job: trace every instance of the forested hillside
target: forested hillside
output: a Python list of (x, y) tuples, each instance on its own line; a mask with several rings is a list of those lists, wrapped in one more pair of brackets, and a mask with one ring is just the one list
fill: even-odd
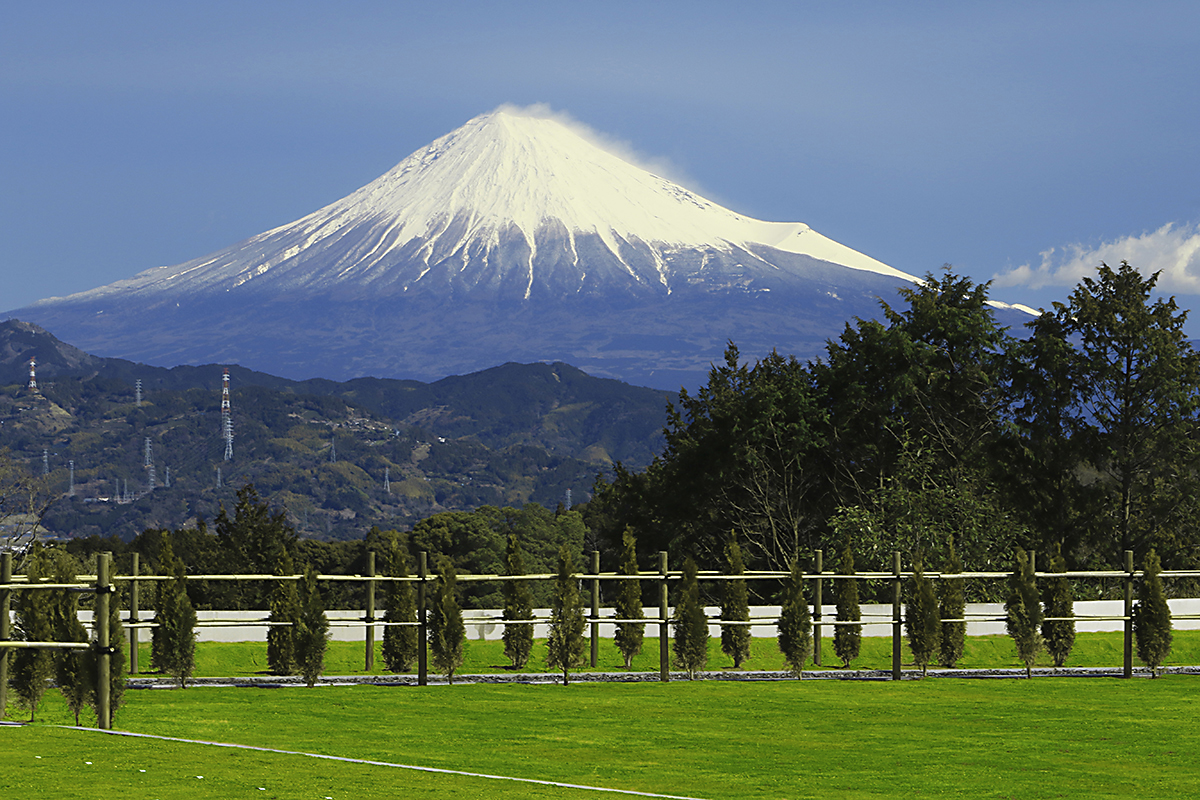
[[(45, 517), (45, 527), (55, 535), (133, 537), (146, 528), (175, 528), (216, 515), (222, 503), (230, 505), (235, 489), (249, 482), (286, 513), (301, 535), (329, 539), (360, 539), (372, 525), (405, 529), (421, 518), (440, 511), (537, 502), (553, 508), (571, 492), (576, 503), (585, 500), (597, 473), (617, 459), (644, 466), (659, 448), (669, 394), (593, 378), (565, 364), (509, 365), (432, 384), (374, 379), (293, 382), (231, 367), (233, 459), (226, 461), (221, 416), (221, 367), (181, 367), (169, 370), (86, 355), (32, 326), (11, 321), (0, 324), (0, 346), (9, 383), (0, 393), (0, 446), (33, 475), (43, 476), (56, 500)], [(38, 359), (38, 391), (27, 389), (29, 357)]]

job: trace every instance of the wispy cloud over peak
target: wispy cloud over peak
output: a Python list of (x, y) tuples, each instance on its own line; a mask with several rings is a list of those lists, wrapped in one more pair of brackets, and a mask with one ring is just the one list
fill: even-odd
[(1183, 224), (1169, 223), (1156, 230), (1138, 235), (1131, 235), (1094, 246), (1075, 244), (1043, 251), (1040, 265), (1034, 266), (1028, 264), (994, 275), (993, 282), (996, 287), (1027, 287), (1033, 289), (1057, 286), (1073, 286), (1084, 277), (1092, 275), (1102, 261), (1114, 266), (1126, 260), (1144, 275), (1161, 272), (1157, 288), (1165, 293), (1200, 294), (1200, 223)]

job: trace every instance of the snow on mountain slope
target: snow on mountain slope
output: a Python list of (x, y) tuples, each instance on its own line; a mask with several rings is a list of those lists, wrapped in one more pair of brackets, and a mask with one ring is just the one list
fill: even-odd
[(603, 293), (617, 286), (627, 292), (649, 291), (669, 294), (682, 283), (728, 284), (753, 282), (754, 277), (785, 281), (794, 267), (774, 255), (777, 250), (909, 282), (917, 279), (817, 233), (802, 223), (765, 222), (740, 215), (612, 154), (553, 117), (504, 107), (478, 117), (409, 156), (374, 182), (311, 214), (199, 260), (148, 270), (129, 279), (71, 296), (71, 301), (136, 296), (149, 302), (234, 291), (369, 293), (373, 297), (423, 290), (442, 294), (499, 290), (505, 297), (527, 299), (533, 294)]

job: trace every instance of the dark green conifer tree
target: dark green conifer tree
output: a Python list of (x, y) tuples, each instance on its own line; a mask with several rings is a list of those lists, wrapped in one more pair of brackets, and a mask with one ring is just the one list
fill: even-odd
[[(946, 576), (961, 574), (962, 564), (951, 536), (949, 543), (949, 549), (946, 569), (937, 587), (939, 620), (956, 619), (964, 619), (965, 605), (964, 579)], [(940, 622), (940, 635), (938, 651), (938, 664), (945, 668), (954, 668), (962, 657), (964, 652), (966, 623), (962, 622)]]
[[(388, 625), (383, 633), (382, 654), (386, 667), (393, 672), (409, 672), (418, 656), (419, 630), (415, 624)], [(383, 621), (393, 623), (417, 623), (416, 597), (412, 582), (406, 581), (391, 581), (387, 594), (387, 608)], [(392, 577), (406, 578), (410, 575), (409, 559), (406, 543), (401, 540), (392, 539), (386, 550), (389, 568)]]
[[(80, 713), (90, 703), (94, 690), (94, 673), (88, 674), (87, 667), (86, 650), (53, 650), (56, 683), (74, 717), (76, 726), (80, 725)], [(77, 593), (61, 590), (47, 590), (40, 599), (49, 606), (52, 617), (52, 641), (84, 643), (88, 641), (88, 632), (78, 617), (79, 606)], [(51, 581), (56, 584), (72, 584), (76, 582), (75, 560), (65, 551), (54, 549), (46, 552), (50, 557)]]
[(575, 561), (571, 549), (564, 545), (559, 550), (556, 575), (551, 606), (551, 619), (547, 647), (547, 666), (562, 670), (565, 686), (569, 681), (569, 669), (583, 664), (585, 644), (584, 630), (586, 624), (578, 584)]
[(433, 602), (428, 614), (428, 626), (429, 646), (434, 666), (446, 676), (451, 685), (454, 673), (463, 663), (466, 633), (457, 591), (457, 575), (452, 562), (447, 556), (440, 556), (437, 565), (438, 574), (433, 591)]
[[(48, 684), (55, 671), (53, 653), (49, 650), (20, 648), (13, 655), (10, 667), (10, 684), (23, 707), (29, 708), (32, 723)], [(52, 641), (54, 634), (52, 604), (48, 603), (45, 593), (54, 590), (25, 590), (13, 592), (12, 607), (15, 615), (14, 638), (23, 641)], [(34, 544), (25, 571), (29, 583), (48, 582), (52, 574), (49, 559), (43, 547)]]
[(811, 655), (813, 646), (811, 618), (811, 613), (805, 597), (803, 572), (797, 559), (793, 559), (790, 566), (790, 576), (784, 581), (781, 614), (778, 624), (778, 645), (792, 674), (796, 677), (802, 679), (804, 666)]
[[(1044, 600), (1044, 618), (1042, 624), (1042, 634), (1046, 648), (1053, 660), (1056, 668), (1063, 666), (1073, 647), (1075, 637), (1074, 610), (1074, 596), (1070, 580), (1065, 577), (1057, 577), (1046, 580), (1046, 592)], [(1066, 563), (1061, 551), (1061, 543), (1055, 542), (1046, 571), (1058, 573), (1066, 572)], [(1060, 618), (1056, 620), (1048, 618)]]
[[(296, 651), (297, 624), (300, 617), (300, 602), (297, 581), (292, 579), (275, 580), (271, 592), (269, 621), (280, 624), (269, 626), (267, 636), (267, 653), (269, 670), (276, 675), (290, 675), (297, 672), (298, 662)], [(280, 547), (273, 569), (275, 576), (290, 576), (295, 574), (294, 560), (286, 548)]]
[(318, 575), (316, 569), (310, 565), (305, 571), (299, 587), (299, 613), (294, 640), (295, 654), (298, 669), (308, 687), (313, 687), (324, 671), (324, 659), (327, 648), (329, 635), (329, 623), (325, 613), (325, 608), (318, 584)]
[[(862, 619), (856, 578), (839, 579), (835, 584), (837, 618), (838, 622), (857, 622)], [(852, 661), (859, 656), (861, 641), (861, 625), (839, 625), (834, 628), (834, 649), (844, 668), (849, 668)], [(841, 556), (841, 574), (853, 575), (855, 570), (852, 549), (848, 543)]]
[[(533, 626), (528, 621), (533, 619), (532, 594), (527, 583), (519, 580), (507, 580), (504, 585), (504, 599), (503, 620), (517, 624), (505, 624), (503, 632), (504, 652), (514, 668), (524, 668), (530, 657), (533, 644)], [(524, 556), (518, 536), (512, 532), (508, 537), (505, 559), (505, 574), (511, 576), (526, 575)]]
[[(750, 618), (747, 587), (744, 579), (731, 579), (723, 582), (721, 617), (722, 621), (748, 622)], [(733, 660), (735, 669), (740, 669), (743, 662), (749, 658), (751, 639), (749, 626), (744, 624), (722, 625), (721, 630), (721, 647), (723, 652)], [(726, 545), (725, 552), (729, 575), (741, 575), (745, 572), (741, 549), (736, 539), (736, 533), (731, 533), (730, 541)]]
[(940, 644), (941, 628), (938, 603), (932, 580), (925, 575), (921, 559), (916, 558), (912, 576), (909, 582), (905, 618), (906, 633), (915, 664), (921, 668), (923, 678), (927, 673), (928, 665), (936, 655)]
[(195, 667), (195, 628), (197, 620), (196, 614), (188, 596), (183, 561), (175, 559), (171, 577), (161, 584), (161, 616), (156, 615), (161, 642), (161, 669), (176, 678), (181, 689), (185, 687)]
[(694, 680), (696, 676), (707, 665), (708, 633), (708, 623), (699, 593), (698, 568), (694, 559), (689, 556), (685, 559), (677, 602), (672, 622), (673, 632), (672, 644), (675, 654), (676, 665), (685, 671), (690, 680)]
[(1009, 578), (1008, 596), (1005, 605), (1007, 631), (1014, 641), (1019, 658), (1027, 667), (1027, 677), (1031, 677), (1032, 668), (1042, 644), (1039, 630), (1043, 615), (1032, 563), (1025, 551), (1017, 547), (1014, 568)]
[[(627, 579), (619, 582), (615, 608), (616, 618), (624, 620), (639, 620), (644, 618), (640, 580)], [(631, 669), (633, 657), (642, 651), (645, 624), (636, 622), (621, 622), (616, 624), (615, 645), (622, 654), (626, 670)], [(622, 547), (618, 572), (622, 575), (638, 575), (635, 537), (632, 528), (626, 526), (622, 538)]]
[(1138, 601), (1133, 613), (1134, 630), (1138, 656), (1151, 670), (1152, 676), (1157, 677), (1159, 668), (1170, 653), (1173, 638), (1171, 616), (1161, 579), (1161, 562), (1155, 550), (1151, 549), (1146, 557), (1143, 577), (1138, 589)]

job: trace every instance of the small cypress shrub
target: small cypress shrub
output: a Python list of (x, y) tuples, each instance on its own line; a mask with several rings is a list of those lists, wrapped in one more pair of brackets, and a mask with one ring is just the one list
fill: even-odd
[(778, 624), (778, 645), (792, 674), (796, 677), (802, 679), (804, 665), (811, 655), (813, 646), (811, 618), (810, 610), (805, 597), (803, 573), (798, 560), (792, 559), (789, 577), (784, 581), (781, 614)]
[(448, 557), (442, 556), (438, 562), (438, 576), (434, 585), (432, 605), (428, 613), (428, 631), (430, 652), (435, 667), (447, 676), (448, 682), (452, 685), (454, 673), (461, 667), (464, 658), (465, 628), (457, 591), (457, 576), (453, 564)]
[[(503, 632), (504, 652), (514, 668), (520, 669), (526, 665), (530, 657), (533, 644), (533, 625), (525, 622), (533, 619), (532, 594), (527, 583), (523, 581), (509, 580), (504, 583), (504, 599), (503, 620), (508, 621), (517, 621), (517, 624), (505, 625)], [(523, 554), (518, 536), (514, 533), (508, 536), (505, 560), (505, 573), (511, 576), (522, 575), (526, 573)]]
[[(382, 655), (387, 669), (393, 672), (409, 672), (418, 656), (419, 630), (415, 625), (390, 625), (385, 627), (382, 645)], [(410, 581), (391, 581), (387, 593), (387, 607), (384, 617), (385, 622), (417, 623), (416, 593)], [(407, 578), (410, 573), (407, 549), (400, 543), (392, 542), (387, 551), (391, 577)]]
[[(836, 598), (837, 618), (839, 622), (857, 622), (861, 620), (861, 611), (856, 577), (838, 580), (834, 586)], [(837, 625), (834, 632), (833, 643), (835, 653), (842, 662), (843, 668), (847, 668), (859, 656), (861, 641), (861, 625)], [(844, 574), (853, 576), (855, 569), (852, 549), (848, 543), (842, 554), (840, 571)]]
[(700, 598), (698, 582), (698, 568), (693, 558), (688, 557), (684, 564), (679, 594), (672, 622), (673, 632), (673, 646), (677, 666), (685, 671), (690, 680), (695, 680), (695, 675), (707, 665), (707, 648), (709, 639), (707, 618)]
[[(1046, 580), (1046, 592), (1043, 604), (1045, 618), (1072, 618), (1056, 620), (1042, 619), (1042, 635), (1047, 650), (1053, 660), (1055, 668), (1062, 667), (1072, 650), (1075, 638), (1075, 629), (1073, 608), (1074, 598), (1071, 582), (1065, 577), (1054, 577)], [(1057, 542), (1051, 554), (1047, 571), (1061, 573), (1066, 571), (1066, 563), (1061, 551), (1061, 545)]]
[(325, 655), (329, 636), (329, 624), (325, 612), (324, 602), (320, 594), (316, 569), (310, 565), (305, 572), (299, 588), (299, 618), (296, 626), (295, 647), (295, 655), (298, 669), (308, 687), (312, 688), (323, 672)]
[[(80, 714), (92, 698), (95, 687), (94, 672), (89, 675), (85, 650), (52, 650), (55, 664), (55, 677), (58, 687), (74, 717), (76, 726), (80, 725)], [(52, 641), (71, 642), (88, 642), (87, 628), (78, 620), (78, 594), (62, 590), (47, 590), (41, 599), (49, 607), (51, 614)], [(75, 563), (70, 555), (62, 551), (52, 550), (48, 551), (52, 571), (51, 582), (58, 584), (70, 584), (76, 581)]]
[[(10, 669), (10, 683), (22, 706), (29, 708), (32, 722), (50, 679), (54, 676), (55, 664), (51, 650), (21, 648), (13, 654)], [(12, 607), (15, 614), (15, 638), (24, 641), (51, 641), (54, 635), (52, 604), (46, 602), (45, 590), (13, 591)], [(35, 545), (27, 562), (26, 571), (28, 583), (48, 582), (51, 576), (49, 560), (43, 547)]]
[[(721, 617), (722, 621), (748, 622), (750, 618), (747, 587), (744, 579), (731, 579), (723, 582)], [(721, 650), (734, 661), (734, 669), (740, 669), (743, 662), (749, 658), (751, 641), (749, 625), (722, 625), (721, 630)], [(731, 534), (731, 538), (725, 549), (728, 572), (732, 575), (743, 575), (745, 570), (741, 549), (736, 540), (736, 534)]]
[(1042, 643), (1039, 629), (1043, 616), (1033, 566), (1025, 551), (1017, 547), (1014, 569), (1009, 578), (1008, 596), (1005, 605), (1007, 631), (1014, 641), (1018, 656), (1027, 667), (1027, 677), (1031, 677), (1032, 667)]
[[(269, 621), (283, 624), (269, 626), (267, 636), (267, 654), (269, 670), (276, 675), (291, 675), (297, 671), (298, 663), (296, 652), (297, 625), (300, 615), (300, 603), (298, 587), (295, 580), (285, 579), (273, 582), (269, 603), (270, 607)], [(291, 555), (281, 546), (274, 567), (275, 576), (289, 576), (295, 574), (295, 566)]]
[(1170, 611), (1160, 578), (1161, 562), (1155, 550), (1151, 549), (1146, 557), (1144, 575), (1139, 586), (1137, 603), (1133, 612), (1134, 631), (1138, 656), (1151, 670), (1153, 676), (1158, 677), (1158, 669), (1170, 653), (1173, 635)]
[[(629, 579), (620, 581), (615, 607), (615, 614), (618, 619), (631, 620), (639, 620), (644, 618), (640, 580)], [(616, 623), (615, 645), (623, 656), (625, 668), (631, 670), (633, 657), (642, 651), (645, 624), (636, 622)], [(622, 539), (622, 548), (618, 570), (620, 575), (637, 575), (636, 541), (631, 527), (626, 527)]]
[[(940, 632), (938, 652), (938, 664), (946, 668), (954, 668), (962, 657), (964, 652), (966, 624), (962, 622), (940, 622), (945, 619), (963, 619), (965, 612), (965, 599), (964, 582), (962, 578), (944, 577), (938, 584), (938, 609)], [(962, 564), (951, 538), (945, 575), (955, 575), (962, 573)]]
[(925, 575), (922, 562), (918, 558), (914, 565), (914, 570), (909, 583), (905, 619), (906, 633), (915, 664), (921, 668), (923, 678), (927, 673), (928, 665), (936, 655), (940, 642), (941, 628), (938, 603), (932, 580)]
[(195, 667), (195, 629), (197, 618), (187, 593), (183, 561), (175, 559), (172, 577), (161, 583), (160, 596), (161, 616), (156, 615), (161, 642), (161, 669), (176, 678), (181, 689), (185, 687)]
[(583, 664), (585, 641), (584, 635), (585, 619), (576, 574), (577, 570), (572, 552), (566, 544), (559, 549), (556, 576), (552, 599), (550, 628), (547, 643), (547, 665), (552, 668), (561, 669), (565, 686), (569, 680), (569, 669)]

